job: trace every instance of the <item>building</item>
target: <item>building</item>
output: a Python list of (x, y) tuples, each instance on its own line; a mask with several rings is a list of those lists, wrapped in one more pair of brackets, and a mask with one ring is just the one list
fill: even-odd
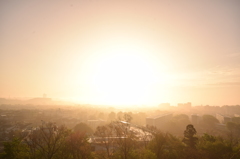
[(184, 109), (188, 109), (192, 107), (192, 106), (191, 102), (187, 102), (189, 103), (178, 103), (178, 108)]
[(163, 114), (165, 115), (160, 115), (151, 117), (147, 117), (146, 120), (146, 125), (151, 126), (155, 126), (156, 128), (160, 128), (168, 121), (172, 118), (172, 114)]
[(170, 107), (170, 103), (162, 103), (158, 106), (161, 108), (169, 108)]
[(228, 122), (232, 121), (232, 118), (228, 116), (225, 116), (220, 114), (216, 114), (216, 118), (218, 119), (221, 124), (226, 124)]

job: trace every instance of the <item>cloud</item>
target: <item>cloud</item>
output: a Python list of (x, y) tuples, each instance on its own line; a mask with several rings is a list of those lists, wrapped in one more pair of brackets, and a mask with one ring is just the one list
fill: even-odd
[(240, 67), (236, 67), (223, 65), (224, 66), (219, 65), (215, 65), (215, 66), (208, 69), (203, 70), (189, 73), (184, 74), (178, 78), (176, 78), (177, 83), (182, 86), (187, 86), (206, 87), (214, 86), (216, 87), (229, 86), (233, 87), (240, 86)]
[(217, 83), (211, 83), (205, 85), (216, 86), (240, 86), (240, 82), (215, 82)]

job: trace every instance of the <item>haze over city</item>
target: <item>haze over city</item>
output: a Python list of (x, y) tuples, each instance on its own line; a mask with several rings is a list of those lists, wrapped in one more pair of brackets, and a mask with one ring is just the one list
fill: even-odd
[(36, 1), (28, 0), (23, 1), (15, 0), (2, 0), (0, 4), (0, 72), (1, 76), (0, 83), (0, 98), (12, 99), (16, 98), (23, 99), (27, 98), (40, 97), (45, 93), (51, 98), (72, 101), (85, 104), (114, 105), (157, 105), (164, 102), (173, 104), (191, 102), (195, 105), (235, 105), (240, 104), (240, 17), (240, 1), (235, 0), (229, 1), (221, 0), (185, 1), (141, 0), (121, 1), (101, 0)]

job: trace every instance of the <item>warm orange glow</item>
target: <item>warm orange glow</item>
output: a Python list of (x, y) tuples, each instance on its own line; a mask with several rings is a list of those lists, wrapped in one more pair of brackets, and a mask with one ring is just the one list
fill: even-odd
[[(98, 101), (99, 103), (120, 105), (139, 104), (148, 103), (152, 88), (160, 78), (159, 79), (159, 74), (154, 66), (155, 59), (151, 58), (148, 54), (147, 45), (147, 40), (144, 45), (137, 41), (137, 38), (134, 42), (129, 41), (130, 37), (121, 37), (121, 39), (115, 41), (107, 39), (102, 39), (105, 41), (101, 43), (108, 43), (107, 47), (103, 47), (97, 50), (94, 50), (93, 54), (96, 55), (87, 63), (88, 65), (87, 71), (85, 77), (90, 83), (93, 94), (98, 94), (102, 98)], [(92, 74), (88, 74), (89, 71)]]
[(36, 1), (23, 2), (13, 1), (0, 2), (1, 25), (0, 48), (0, 98), (35, 97), (46, 93), (48, 97), (73, 100), (81, 103), (98, 104), (115, 104), (120, 105), (139, 104), (152, 104), (156, 105), (162, 102), (176, 103), (189, 101), (198, 104), (235, 104), (240, 103), (239, 94), (240, 80), (239, 17), (240, 11), (238, 2), (220, 1), (194, 1), (190, 3), (152, 0), (151, 2), (146, 0), (133, 0), (129, 1), (113, 0), (89, 1), (85, 0), (59, 1)]
[(99, 59), (99, 63), (96, 63), (96, 70), (92, 72), (93, 74), (93, 80), (92, 78), (93, 85), (98, 92), (102, 93), (109, 105), (110, 104), (138, 104), (146, 101), (144, 101), (147, 97), (147, 93), (151, 85), (156, 79), (154, 75), (153, 69), (149, 66), (152, 64), (148, 61), (144, 60), (144, 58), (138, 55), (138, 52), (133, 48), (126, 46), (120, 46), (121, 48), (113, 48), (106, 54), (110, 54), (107, 56), (101, 58), (103, 59)]

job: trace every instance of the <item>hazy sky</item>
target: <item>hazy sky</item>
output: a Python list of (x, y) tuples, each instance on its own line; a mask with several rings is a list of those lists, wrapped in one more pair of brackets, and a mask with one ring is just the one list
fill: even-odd
[(0, 0), (0, 97), (8, 98), (41, 96), (45, 92), (48, 97), (70, 99), (84, 103), (99, 104), (158, 104), (162, 102), (169, 102), (173, 104), (180, 102), (191, 102), (195, 105), (202, 104), (216, 105), (235, 104), (240, 104), (240, 0), (201, 0), (197, 1), (187, 0), (180, 1), (142, 0), (67, 0), (63, 1), (57, 0), (48, 1), (32, 0)]

